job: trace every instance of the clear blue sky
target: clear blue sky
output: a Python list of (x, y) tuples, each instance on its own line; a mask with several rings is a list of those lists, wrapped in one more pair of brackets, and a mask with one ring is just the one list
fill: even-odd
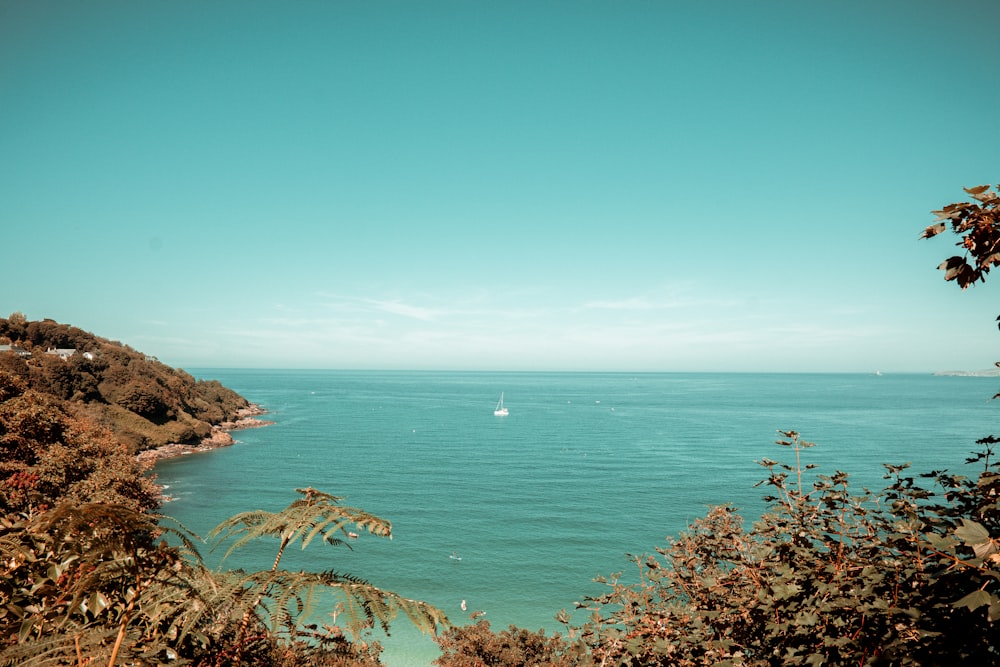
[(966, 198), (961, 187), (1000, 182), (1000, 1), (702, 2), (38, 2), (0, 1), (0, 311), (70, 323), (187, 368), (222, 366), (347, 368), (686, 371), (913, 371), (986, 368), (1000, 358), (1000, 285), (981, 285), (962, 293), (934, 268), (956, 250), (951, 236), (918, 241), (932, 209)]

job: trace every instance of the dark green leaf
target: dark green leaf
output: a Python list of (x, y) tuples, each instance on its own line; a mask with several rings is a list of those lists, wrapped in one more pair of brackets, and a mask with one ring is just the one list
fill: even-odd
[(983, 590), (977, 590), (965, 596), (952, 605), (957, 608), (965, 607), (972, 611), (984, 606), (996, 604), (996, 600), (987, 592)]
[(989, 532), (979, 523), (962, 518), (960, 521), (961, 525), (954, 531), (955, 535), (965, 544), (969, 546), (982, 544), (990, 540)]

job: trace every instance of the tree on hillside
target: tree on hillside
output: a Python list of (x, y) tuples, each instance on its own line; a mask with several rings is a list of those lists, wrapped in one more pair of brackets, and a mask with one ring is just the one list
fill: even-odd
[(0, 319), (0, 333), (11, 339), (12, 342), (20, 341), (24, 336), (25, 329), (28, 321), (25, 315), (18, 311), (14, 311), (6, 321)]
[(64, 501), (116, 503), (140, 511), (158, 507), (158, 489), (124, 445), (108, 430), (87, 419), (67, 413), (62, 404), (48, 395), (28, 388), (23, 379), (0, 370), (0, 513), (21, 512), (31, 515)]
[[(24, 346), (32, 356), (22, 357), (12, 352), (0, 353), (0, 369), (24, 378), (30, 389), (50, 395), (73, 406), (64, 406), (110, 429), (135, 452), (173, 443), (197, 444), (210, 435), (213, 426), (235, 421), (252, 408), (247, 400), (217, 382), (197, 380), (182, 370), (174, 369), (124, 345), (103, 339), (74, 327), (49, 320), (34, 322), (0, 318), (0, 339), (8, 339)], [(45, 352), (52, 347), (77, 349), (77, 353), (66, 358)]]

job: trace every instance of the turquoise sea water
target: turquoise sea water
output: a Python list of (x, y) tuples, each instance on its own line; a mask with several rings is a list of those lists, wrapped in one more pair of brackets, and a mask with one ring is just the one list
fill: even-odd
[[(752, 487), (766, 472), (754, 462), (766, 457), (792, 462), (791, 452), (774, 445), (778, 429), (795, 430), (819, 445), (806, 455), (824, 473), (846, 470), (855, 485), (882, 489), (882, 463), (912, 462), (916, 472), (945, 468), (960, 471), (977, 438), (994, 433), (1000, 405), (989, 400), (1000, 385), (1000, 379), (920, 375), (477, 373), (193, 370), (195, 377), (218, 380), (268, 410), (274, 426), (236, 433), (237, 446), (159, 463), (155, 471), (174, 499), (163, 510), (201, 535), (228, 516), (251, 509), (279, 510), (295, 498), (294, 489), (308, 486), (347, 497), (346, 502), (393, 521), (392, 541), (363, 536), (349, 550), (318, 545), (290, 556), (286, 566), (345, 571), (406, 596), (427, 601), (443, 609), (455, 623), (469, 621), (459, 604), (484, 612), (496, 631), (513, 624), (531, 629), (559, 630), (553, 615), (599, 589), (593, 577), (630, 568), (625, 554), (650, 552), (713, 504), (734, 503), (750, 518), (760, 512), (762, 489)], [(386, 643), (385, 664), (427, 666), (437, 653), (435, 645), (399, 619)], [(267, 568), (275, 552), (271, 544), (229, 565)], [(510, 415), (496, 418), (492, 411), (502, 390)]]

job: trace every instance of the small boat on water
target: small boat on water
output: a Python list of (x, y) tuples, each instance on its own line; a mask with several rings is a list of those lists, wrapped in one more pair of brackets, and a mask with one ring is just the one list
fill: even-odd
[(504, 395), (502, 391), (500, 398), (494, 411), (494, 416), (506, 416), (509, 414), (508, 410), (504, 405)]

